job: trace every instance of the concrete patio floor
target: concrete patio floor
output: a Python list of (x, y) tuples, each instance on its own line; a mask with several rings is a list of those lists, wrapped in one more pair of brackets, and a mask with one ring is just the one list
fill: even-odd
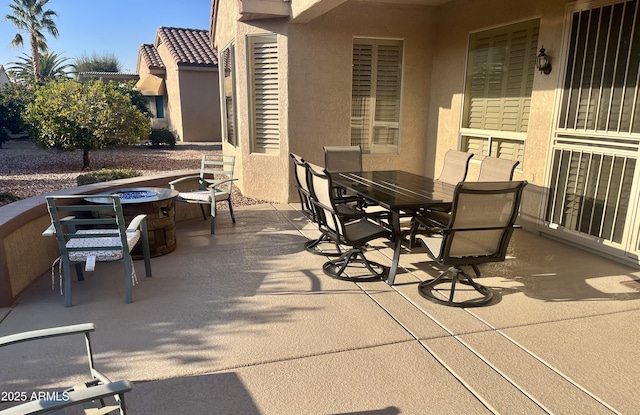
[[(58, 290), (52, 291), (49, 272), (23, 293), (12, 309), (0, 309), (0, 335), (53, 326), (92, 322), (98, 327), (92, 338), (97, 367), (113, 380), (130, 379), (135, 387), (127, 396), (130, 414), (484, 414), (585, 414), (638, 413), (640, 406), (640, 366), (637, 355), (640, 348), (640, 271), (520, 229), (514, 233), (506, 263), (483, 265), (481, 283), (494, 289), (496, 299), (486, 307), (466, 309), (449, 308), (425, 300), (417, 293), (417, 284), (438, 274), (421, 249), (401, 256), (401, 268), (393, 288), (382, 282), (357, 283), (333, 280), (321, 272), (326, 258), (305, 252), (302, 243), (318, 231), (290, 205), (262, 205), (237, 209), (237, 224), (233, 227), (226, 211), (219, 211), (216, 236), (210, 236), (208, 223), (201, 220), (179, 222), (177, 250), (152, 260), (153, 278), (145, 279), (142, 261), (136, 261), (140, 283), (134, 287), (134, 303), (125, 304), (122, 264), (99, 264), (84, 282), (73, 282), (73, 307), (65, 308)], [(0, 349), (0, 391), (42, 391), (75, 383), (86, 371), (83, 341), (79, 337), (51, 339), (32, 345)], [(380, 239), (367, 256), (388, 265), (393, 250)]]

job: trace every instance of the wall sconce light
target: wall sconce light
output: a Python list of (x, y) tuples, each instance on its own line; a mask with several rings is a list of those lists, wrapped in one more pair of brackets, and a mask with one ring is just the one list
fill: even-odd
[(538, 55), (537, 55), (535, 64), (537, 69), (542, 73), (546, 75), (550, 74), (552, 69), (551, 63), (548, 55), (546, 55), (544, 46), (543, 44)]

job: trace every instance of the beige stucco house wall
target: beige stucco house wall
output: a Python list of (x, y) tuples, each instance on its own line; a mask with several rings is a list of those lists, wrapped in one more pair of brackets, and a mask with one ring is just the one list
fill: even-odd
[[(154, 45), (142, 45), (139, 50), (137, 70), (140, 76), (141, 89), (149, 98), (151, 112), (154, 116), (152, 123), (153, 127), (166, 127), (175, 133), (179, 141), (188, 142), (213, 142), (221, 140), (221, 126), (217, 58), (215, 52), (207, 42), (208, 32), (203, 30), (162, 27), (158, 29)], [(156, 96), (162, 96), (164, 113), (164, 118), (157, 118)], [(153, 81), (162, 81), (160, 87)], [(151, 85), (148, 91), (143, 87)]]
[[(545, 221), (546, 201), (551, 175), (551, 157), (567, 60), (566, 49), (570, 35), (568, 20), (571, 12), (579, 7), (596, 8), (615, 1), (533, 0), (293, 0), (287, 1), (213, 0), (211, 33), (213, 46), (221, 50), (232, 42), (235, 46), (237, 132), (238, 146), (223, 142), (224, 152), (238, 156), (239, 186), (246, 195), (277, 202), (298, 201), (288, 152), (293, 152), (313, 163), (323, 165), (323, 145), (350, 145), (351, 90), (354, 37), (403, 40), (403, 56), (399, 148), (398, 154), (365, 154), (363, 160), (365, 170), (400, 169), (435, 177), (440, 173), (445, 152), (450, 149), (461, 149), (461, 132), (467, 61), (470, 36), (474, 33), (532, 20), (539, 21), (537, 50), (544, 46), (554, 68), (550, 74), (534, 73), (528, 124), (524, 140), (524, 157), (515, 174), (515, 180), (528, 180), (521, 208), (521, 223), (529, 230), (556, 233)], [(253, 154), (251, 147), (250, 102), (247, 38), (258, 33), (277, 33), (280, 73), (280, 154), (271, 155)], [(582, 244), (585, 239), (597, 251), (602, 243), (595, 235), (573, 235), (573, 241)], [(478, 175), (481, 160), (472, 160), (468, 176), (471, 180)], [(625, 248), (633, 261), (640, 249), (631, 242)], [(640, 212), (635, 219), (628, 214), (626, 229), (637, 223)], [(635, 162), (636, 156), (624, 154)]]

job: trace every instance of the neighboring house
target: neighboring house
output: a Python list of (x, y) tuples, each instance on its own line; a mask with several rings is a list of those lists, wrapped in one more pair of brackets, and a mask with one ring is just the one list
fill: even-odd
[(152, 128), (168, 128), (175, 133), (179, 141), (189, 142), (206, 141), (221, 141), (220, 100), (218, 78), (218, 61), (216, 52), (210, 46), (209, 32), (205, 30), (188, 29), (168, 27), (159, 27), (154, 43), (141, 45), (139, 49), (137, 71), (140, 77), (136, 87), (145, 95), (149, 97), (149, 104), (152, 115)]
[(11, 82), (3, 66), (1, 64), (0, 67), (0, 85), (2, 85), (7, 84)]
[[(413, 0), (376, 1), (330, 0), (251, 0), (213, 1), (210, 33), (221, 58), (221, 94), (223, 98), (223, 151), (236, 156), (237, 183), (246, 196), (281, 202), (297, 199), (288, 152), (294, 152), (313, 163), (323, 164), (323, 145), (362, 145), (365, 169), (401, 169), (437, 178), (446, 151), (451, 148), (475, 152), (468, 178), (475, 181), (481, 159), (487, 154), (521, 161), (514, 178), (528, 180), (520, 218), (525, 228), (558, 237), (636, 264), (640, 253), (640, 175), (637, 162), (640, 150), (640, 19), (637, 1), (611, 0), (586, 1), (560, 0)], [(543, 73), (534, 66), (543, 45), (552, 63), (551, 73)]]

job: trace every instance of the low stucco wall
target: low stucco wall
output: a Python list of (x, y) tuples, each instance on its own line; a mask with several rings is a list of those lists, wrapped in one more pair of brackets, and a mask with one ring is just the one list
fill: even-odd
[[(48, 270), (59, 254), (55, 238), (42, 237), (42, 233), (51, 223), (46, 207), (45, 196), (54, 195), (90, 194), (112, 189), (128, 187), (158, 187), (169, 188), (168, 182), (176, 178), (188, 175), (197, 175), (199, 171), (190, 171), (174, 172), (170, 174), (147, 176), (100, 183), (72, 188), (33, 197), (9, 204), (0, 208), (0, 278), (0, 307), (10, 307), (20, 293)], [(201, 216), (199, 206), (180, 203), (176, 208), (176, 221)]]

